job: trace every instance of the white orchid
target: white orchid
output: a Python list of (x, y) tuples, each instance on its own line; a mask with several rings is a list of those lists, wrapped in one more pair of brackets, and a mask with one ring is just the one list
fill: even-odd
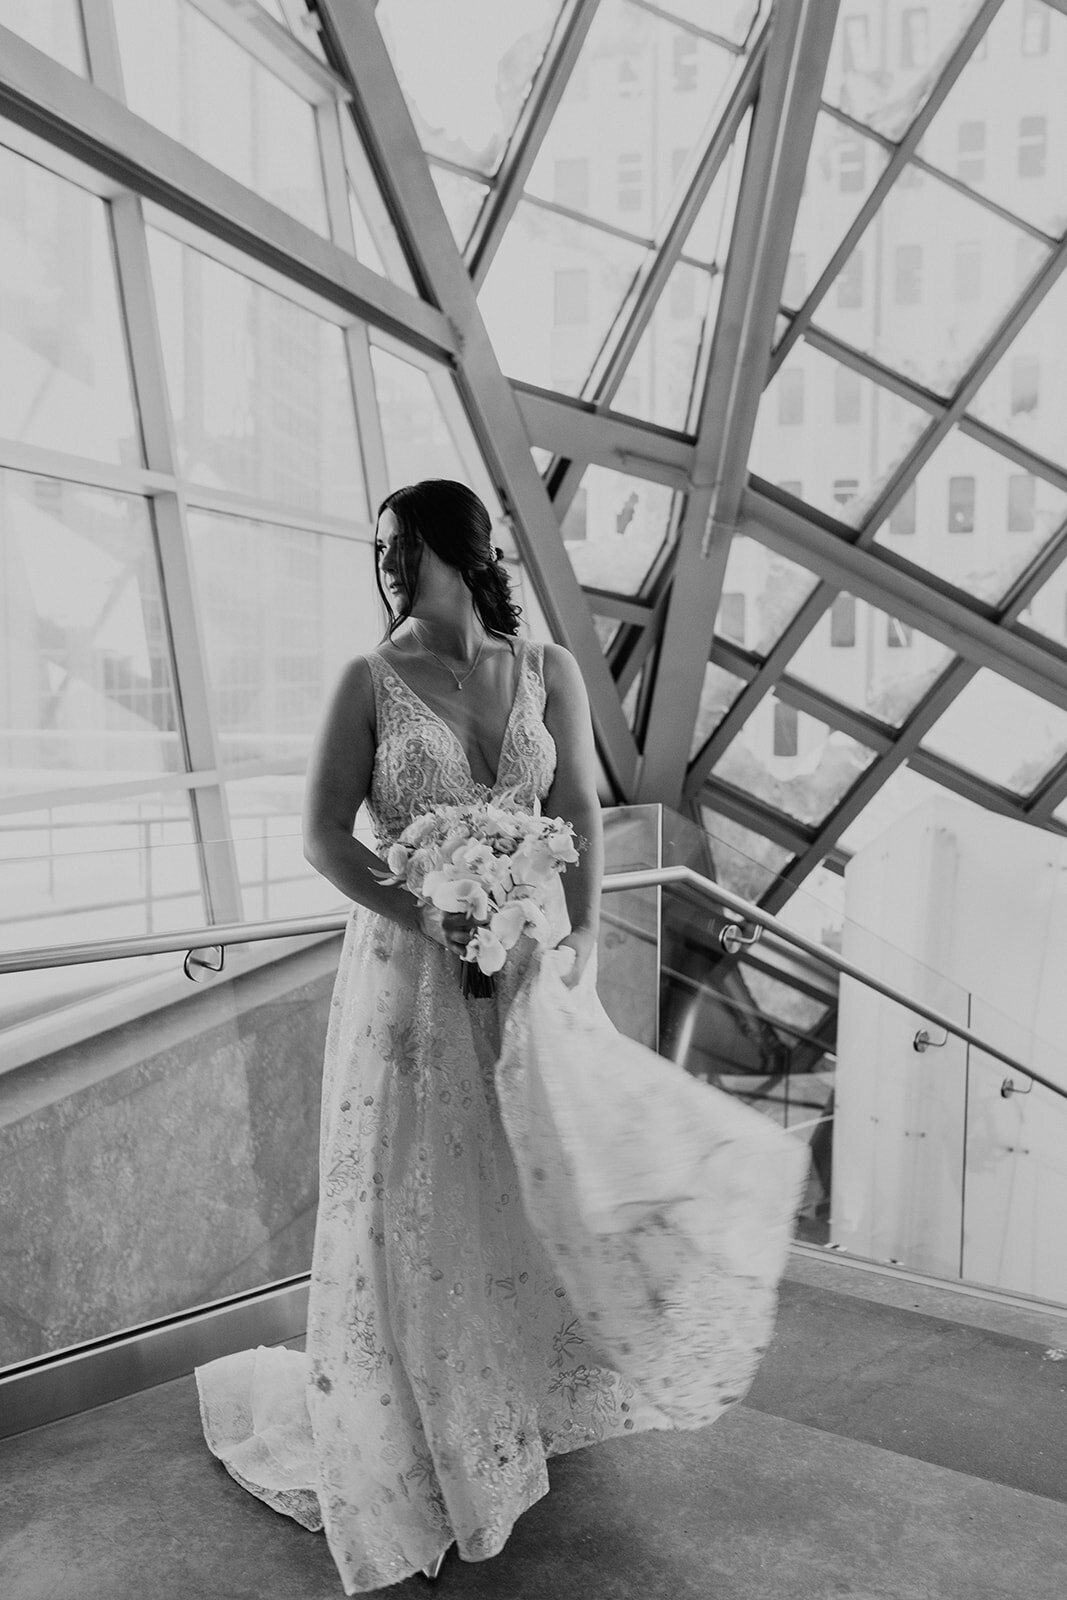
[(386, 852), (391, 884), (401, 883), (423, 904), (431, 904), (441, 911), (464, 914), (475, 926), (463, 958), (486, 975), (500, 971), (510, 951), (524, 935), (543, 945), (552, 937), (545, 903), (554, 879), (578, 858), (572, 826), (560, 817), (542, 817), (539, 805), (520, 804), (516, 791), (507, 791), (490, 801), (466, 806), (444, 805), (413, 820)]

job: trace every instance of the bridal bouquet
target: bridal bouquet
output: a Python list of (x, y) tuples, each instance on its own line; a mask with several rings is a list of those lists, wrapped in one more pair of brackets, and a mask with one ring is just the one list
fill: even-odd
[(476, 925), (463, 955), (462, 984), (464, 994), (483, 998), (495, 992), (493, 974), (502, 968), (509, 952), (525, 933), (544, 946), (552, 935), (547, 901), (555, 880), (579, 855), (570, 823), (519, 807), (508, 790), (492, 802), (441, 806), (413, 820), (386, 853), (390, 876), (381, 880), (388, 885), (403, 885), (423, 905), (431, 904), (443, 912), (465, 913)]

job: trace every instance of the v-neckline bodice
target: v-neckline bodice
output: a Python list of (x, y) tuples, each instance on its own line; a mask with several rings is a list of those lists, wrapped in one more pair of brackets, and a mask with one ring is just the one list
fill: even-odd
[(421, 709), (443, 728), (451, 738), (463, 761), (472, 786), (492, 792), (498, 787), (504, 760), (521, 696), (526, 659), (526, 641), (518, 641), (518, 655), (514, 690), (510, 708), (505, 724), (496, 760), (493, 781), (489, 785), (475, 778), (469, 753), (454, 727), (422, 697), (379, 649), (375, 652), (389, 673), (397, 679), (407, 693), (417, 702)]

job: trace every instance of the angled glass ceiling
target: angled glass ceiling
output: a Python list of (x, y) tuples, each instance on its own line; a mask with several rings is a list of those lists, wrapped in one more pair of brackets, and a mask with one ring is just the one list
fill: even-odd
[[(217, 559), (262, 544), (280, 574), (297, 545), (335, 538), (335, 522), (365, 527), (384, 489), (439, 472), (478, 483), (510, 560), (523, 548), (530, 611), (541, 580), (493, 463), (512, 459), (473, 391), (463, 351), (427, 356), (425, 327), (403, 306), (434, 297), (422, 279), (427, 239), (462, 256), (499, 365), (513, 386), (541, 483), (555, 504), (565, 553), (641, 748), (653, 710), (677, 552), (706, 534), (686, 512), (720, 469), (715, 446), (725, 434), (748, 470), (738, 514), (714, 536), (727, 544), (709, 657), (671, 665), (689, 675), (691, 712), (672, 731), (685, 800), (702, 811), (747, 893), (779, 893), (778, 874), (817, 841), (834, 866), (912, 804), (941, 789), (1048, 827), (1067, 829), (1067, 151), (1062, 126), (1067, 14), (1049, 0), (935, 0), (903, 6), (843, 0), (782, 213), (789, 235), (757, 236), (760, 149), (761, 70), (775, 39), (775, 5), (744, 0), (379, 0), (374, 14), (446, 221), (429, 233), (398, 204), (402, 161), (362, 146), (343, 61), (332, 59), (327, 21), (295, 0), (93, 0), (114, 19), (118, 71), (98, 88), (271, 207), (388, 280), (389, 314), (365, 329), (342, 297), (327, 311), (279, 270), (253, 276), (149, 205), (145, 241), (178, 474), (200, 499), (192, 542), (197, 561), (221, 529)], [(0, 406), (10, 496), (27, 528), (43, 514), (16, 474), (32, 451), (90, 459), (118, 472), (149, 470), (130, 355), (130, 301), (108, 216), (109, 179), (81, 185), (13, 129), (0, 140), (0, 335), (8, 376)], [(77, 0), (0, 0), (0, 24), (70, 71), (89, 76)], [(57, 241), (76, 232), (86, 265), (75, 286)], [(757, 353), (735, 362), (737, 326), (759, 328)], [(289, 517), (293, 536), (270, 531), (255, 506)], [(701, 405), (711, 383), (724, 414)]]

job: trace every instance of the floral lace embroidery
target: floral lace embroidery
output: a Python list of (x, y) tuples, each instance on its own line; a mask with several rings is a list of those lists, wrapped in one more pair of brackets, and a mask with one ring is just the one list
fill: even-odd
[(556, 770), (555, 744), (543, 721), (546, 696), (543, 674), (543, 646), (522, 641), (515, 697), (501, 748), (495, 785), (489, 786), (474, 781), (467, 757), (455, 733), (433, 712), (376, 651), (367, 656), (374, 685), (377, 728), (377, 748), (367, 805), (382, 850), (392, 844), (412, 819), (436, 805), (461, 803), (509, 788), (515, 788), (520, 805), (546, 800)]

